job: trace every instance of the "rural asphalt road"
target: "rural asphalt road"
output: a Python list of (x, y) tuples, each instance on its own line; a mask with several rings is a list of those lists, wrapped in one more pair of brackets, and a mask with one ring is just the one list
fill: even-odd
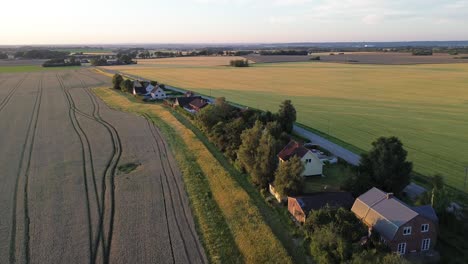
[(301, 127), (294, 125), (293, 131), (299, 135), (310, 140), (313, 144), (317, 144), (321, 147), (327, 150), (336, 156), (355, 166), (359, 165), (360, 160), (360, 156), (322, 137)]

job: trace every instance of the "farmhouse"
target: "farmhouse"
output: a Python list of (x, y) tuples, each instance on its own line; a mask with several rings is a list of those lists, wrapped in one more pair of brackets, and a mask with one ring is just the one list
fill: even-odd
[(142, 84), (137, 80), (136, 79), (133, 83), (133, 95), (141, 94), (145, 94), (146, 92), (146, 90)]
[(284, 162), (287, 161), (294, 156), (298, 156), (301, 160), (304, 165), (304, 170), (301, 176), (322, 176), (323, 168), (323, 163), (317, 155), (310, 150), (301, 145), (297, 141), (292, 140), (279, 152), (278, 157), (280, 162)]
[(165, 92), (158, 84), (157, 86), (153, 88), (150, 92), (150, 97), (151, 95), (152, 99), (165, 99), (167, 97)]
[(195, 113), (199, 111), (207, 105), (208, 105), (208, 102), (200, 96), (193, 96), (189, 97), (177, 97), (175, 100), (174, 106), (179, 106), (192, 113)]
[(307, 217), (312, 210), (319, 210), (327, 205), (333, 207), (342, 207), (348, 209), (353, 205), (354, 199), (352, 195), (348, 192), (318, 192), (313, 194), (305, 196), (295, 197), (288, 197), (288, 210), (295, 219), (300, 223), (305, 223)]
[(393, 196), (393, 194), (384, 192), (374, 187), (357, 198), (351, 209), (360, 220), (369, 227), (370, 233), (376, 231), (380, 236), (382, 241), (388, 245), (392, 251), (401, 254), (416, 252), (423, 252), (432, 249), (436, 243), (438, 226), (438, 219), (434, 209), (430, 206), (409, 207), (404, 203)]

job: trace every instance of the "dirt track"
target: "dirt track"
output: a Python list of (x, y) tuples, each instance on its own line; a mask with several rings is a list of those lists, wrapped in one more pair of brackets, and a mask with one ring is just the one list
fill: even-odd
[[(87, 70), (33, 73), (0, 74), (0, 165), (2, 169), (0, 191), (0, 263), (206, 263), (206, 256), (198, 238), (180, 173), (158, 129), (144, 118), (112, 110), (93, 95), (89, 88), (110, 83), (110, 79)], [(129, 162), (141, 165), (128, 174), (118, 171), (118, 166)]]

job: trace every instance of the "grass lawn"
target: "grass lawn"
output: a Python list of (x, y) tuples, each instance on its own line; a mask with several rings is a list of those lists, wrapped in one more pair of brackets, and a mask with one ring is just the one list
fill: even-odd
[(306, 177), (304, 189), (304, 193), (310, 193), (324, 191), (337, 191), (340, 189), (340, 185), (348, 178), (354, 173), (350, 167), (343, 164), (338, 163), (334, 164), (329, 164), (324, 166), (323, 171), (324, 176), (322, 177), (316, 176), (318, 177)]
[(256, 108), (273, 111), (277, 111), (279, 103), (285, 99), (291, 99), (298, 110), (298, 122), (346, 143), (354, 150), (370, 150), (371, 142), (380, 136), (396, 136), (400, 138), (409, 152), (409, 159), (414, 162), (414, 170), (423, 175), (430, 176), (437, 173), (444, 175), (448, 184), (459, 189), (463, 189), (464, 169), (468, 162), (468, 64), (406, 65), (357, 65), (309, 62), (258, 64), (245, 68), (237, 68), (222, 66), (212, 66), (206, 61), (198, 66), (192, 62), (184, 66), (181, 60), (178, 64), (173, 58), (170, 63), (153, 62), (153, 64), (113, 67), (113, 69), (148, 78), (164, 83), (216, 97), (224, 96), (230, 101)]
[(76, 66), (56, 67), (43, 67), (39, 65), (29, 65), (25, 66), (21, 65), (23, 66), (0, 66), (0, 73), (7, 73), (28, 72), (37, 72), (41, 71), (62, 70), (70, 70), (79, 69), (80, 67), (81, 66)]

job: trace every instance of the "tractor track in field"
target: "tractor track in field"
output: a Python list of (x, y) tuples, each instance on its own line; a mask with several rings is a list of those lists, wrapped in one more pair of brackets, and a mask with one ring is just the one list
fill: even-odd
[[(100, 221), (94, 247), (93, 264), (96, 260), (97, 256), (97, 248), (99, 247), (99, 243), (102, 243), (104, 256), (104, 263), (109, 263), (113, 232), (113, 228), (115, 211), (115, 184), (114, 179), (118, 163), (122, 154), (122, 146), (120, 137), (116, 128), (111, 124), (102, 118), (100, 114), (100, 109), (99, 102), (97, 102), (95, 97), (88, 89), (84, 81), (80, 79), (81, 85), (93, 104), (93, 118), (99, 123), (104, 126), (109, 133), (113, 144), (113, 152), (109, 161), (106, 165), (106, 167), (103, 173), (102, 182), (102, 199), (101, 203), (102, 209), (100, 213)], [(107, 238), (104, 237), (104, 223), (107, 214), (108, 216), (108, 231)], [(106, 194), (107, 190), (109, 193), (110, 206), (106, 215), (106, 208), (105, 204)]]
[[(64, 85), (63, 80), (59, 80), (65, 92), (70, 108), (73, 113), (73, 117), (76, 121), (77, 134), (80, 136), (80, 141), (85, 150), (83, 140), (88, 148), (90, 162), (92, 169), (92, 178), (98, 211), (98, 227), (94, 235), (91, 220), (91, 216), (88, 185), (87, 174), (85, 182), (88, 208), (89, 212), (90, 254), (90, 263), (95, 263), (98, 253), (99, 244), (102, 243), (103, 253), (103, 263), (109, 263), (111, 243), (112, 238), (115, 208), (114, 190), (115, 191), (114, 179), (116, 168), (120, 159), (122, 152), (121, 140), (115, 127), (103, 119), (100, 114), (99, 103), (95, 101), (95, 97), (90, 93), (84, 82), (80, 78), (80, 83), (83, 89), (90, 99), (93, 105), (93, 112), (92, 116), (78, 109), (68, 89)], [(87, 136), (76, 118), (76, 113), (82, 116), (98, 123), (105, 127), (111, 137), (113, 145), (113, 150), (110, 158), (106, 165), (102, 178), (101, 195), (97, 189), (97, 185), (92, 157), (92, 152), (91, 145)], [(109, 201), (110, 205), (106, 212), (106, 192), (109, 192)], [(104, 234), (104, 224), (107, 220), (108, 233), (106, 238)], [(86, 167), (86, 161), (83, 166)], [(84, 155), (84, 160), (87, 161)], [(99, 201), (99, 196), (102, 199)], [(83, 135), (81, 136), (79, 130)]]
[[(29, 121), (27, 133), (21, 154), (18, 169), (18, 173), (16, 179), (13, 199), (12, 222), (9, 255), (10, 253), (9, 259), (10, 263), (16, 263), (16, 256), (17, 224), (18, 220), (17, 211), (17, 207), (20, 178), (24, 178), (23, 199), (24, 206), (23, 211), (24, 214), (23, 219), (24, 237), (23, 235), (24, 258), (25, 264), (29, 263), (30, 254), (29, 239), (29, 228), (30, 224), (29, 213), (28, 195), (29, 173), (31, 163), (31, 159), (34, 146), (37, 127), (41, 105), (43, 89), (43, 75), (42, 75), (38, 85), (37, 93), (30, 120)], [(15, 90), (19, 87), (26, 77), (25, 77), (12, 89), (10, 99)], [(26, 154), (27, 156), (26, 160), (24, 159)], [(26, 162), (26, 164), (22, 163)]]
[(82, 151), (81, 150), (82, 164), (82, 168), (85, 193), (87, 215), (88, 233), (89, 252), (90, 258), (90, 263), (92, 263), (92, 248), (93, 250), (92, 241), (92, 230), (91, 211), (89, 197), (88, 181), (87, 176), (88, 175), (86, 163), (87, 157), (85, 145), (85, 140), (88, 152), (91, 152), (90, 145), (87, 137), (77, 119), (76, 112), (75, 104), (60, 75), (57, 72), (56, 76), (62, 90), (64, 94), (66, 100), (69, 107), (69, 114), (70, 120), (72, 124), (73, 129), (79, 138), (80, 143)]
[[(189, 222), (187, 212), (186, 212), (181, 193), (181, 187), (178, 182), (170, 161), (168, 157), (168, 152), (166, 146), (164, 142), (164, 138), (155, 126), (151, 119), (147, 114), (143, 114), (147, 122), (150, 131), (153, 136), (153, 148), (155, 152), (154, 145), (155, 142), (157, 147), (157, 151), (159, 154), (161, 167), (163, 171), (164, 177), (169, 190), (169, 194), (173, 205), (177, 203), (174, 200), (174, 192), (169, 183), (169, 178), (171, 178), (176, 187), (177, 198), (179, 206), (182, 210), (185, 222), (195, 245), (196, 245), (196, 249), (201, 261), (204, 262), (204, 256), (201, 249), (194, 231), (192, 226)], [(180, 225), (179, 218), (175, 217), (177, 227), (184, 245), (184, 249), (186, 253), (190, 264), (191, 262), (190, 257), (187, 250), (186, 245), (186, 241), (183, 237), (183, 234)], [(173, 212), (176, 217), (175, 207), (171, 206)], [(168, 167), (171, 175), (171, 177), (169, 177), (166, 167)], [(166, 222), (168, 219), (166, 216)], [(167, 162), (167, 166), (165, 165)], [(162, 185), (162, 178), (161, 183)], [(164, 191), (163, 194), (164, 197)]]
[(28, 72), (8, 93), (6, 97), (0, 102), (0, 113), (8, 103), (18, 88), (19, 87), (20, 87), (29, 74)]

